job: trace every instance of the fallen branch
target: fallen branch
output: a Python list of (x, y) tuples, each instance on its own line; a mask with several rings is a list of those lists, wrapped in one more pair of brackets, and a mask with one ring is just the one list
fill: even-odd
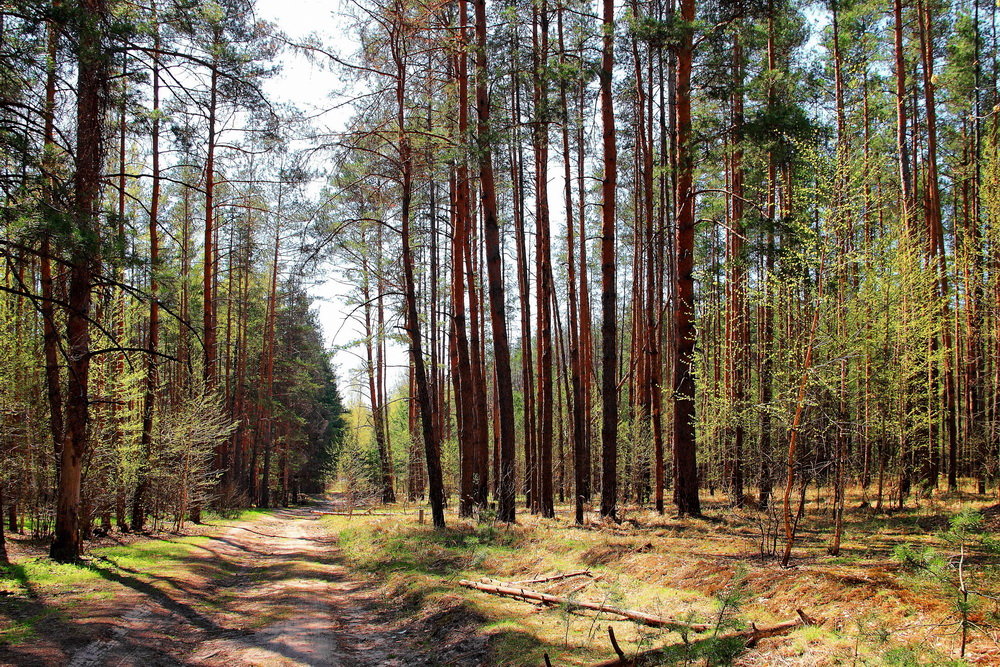
[[(500, 587), (524, 589), (520, 584), (529, 583), (524, 581), (509, 582), (484, 576), (477, 581), (480, 583)], [(585, 581), (581, 584), (563, 593), (563, 597), (570, 597), (587, 587), (597, 579), (592, 578)], [(553, 581), (566, 578), (571, 575), (563, 575), (546, 579), (549, 581)], [(548, 603), (537, 600), (526, 600), (524, 601), (534, 604), (544, 605)]]
[[(730, 632), (712, 637), (705, 637), (702, 642), (710, 640), (723, 641), (740, 638), (744, 639), (747, 647), (753, 646), (757, 642), (762, 639), (786, 634), (800, 627), (817, 624), (815, 620), (807, 616), (801, 609), (796, 609), (797, 618), (786, 621), (769, 626), (759, 627), (751, 622), (750, 629)], [(592, 666), (593, 667), (638, 667), (645, 664), (657, 664), (657, 660), (663, 657), (670, 647), (657, 648), (637, 653), (631, 657), (627, 657), (618, 644), (612, 628), (608, 626), (612, 646), (618, 657)]]
[(682, 629), (694, 632), (704, 632), (710, 628), (708, 624), (688, 623), (643, 612), (619, 608), (601, 603), (583, 600), (574, 600), (569, 598), (517, 587), (482, 583), (465, 580), (458, 581), (461, 586), (497, 595), (511, 597), (528, 601), (535, 601), (551, 605), (563, 605), (570, 609), (583, 609), (617, 615), (650, 627), (662, 627), (674, 629)]
[(356, 512), (313, 512), (313, 514), (320, 514), (324, 516), (413, 516), (412, 514), (408, 514), (405, 512), (373, 512), (369, 510), (362, 511), (360, 510)]
[(618, 656), (619, 661), (624, 661), (627, 659), (625, 654), (618, 644), (614, 631), (613, 626), (609, 625), (607, 627), (610, 641), (615, 652)]
[(577, 593), (590, 585), (592, 582), (588, 580), (584, 582), (578, 586), (570, 590), (565, 593), (565, 597), (569, 597)]
[(581, 576), (592, 576), (590, 570), (581, 570), (567, 573), (547, 576), (526, 580), (512, 581), (507, 584), (511, 586), (520, 586), (524, 585), (544, 583)]
[[(507, 588), (514, 587), (510, 582), (489, 578), (484, 576), (476, 583), (498, 587)], [(541, 600), (531, 599), (521, 599), (525, 602), (537, 606), (547, 606), (548, 603)]]

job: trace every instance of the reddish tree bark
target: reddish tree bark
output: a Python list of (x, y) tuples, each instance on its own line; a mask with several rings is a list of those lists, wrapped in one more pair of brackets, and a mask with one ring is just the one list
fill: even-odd
[[(152, 68), (152, 105), (153, 113), (151, 133), (152, 173), (152, 188), (149, 218), (150, 265), (149, 324), (147, 344), (147, 354), (142, 413), (142, 430), (140, 436), (140, 448), (145, 458), (138, 472), (139, 479), (132, 500), (131, 527), (133, 531), (142, 531), (145, 521), (145, 495), (149, 486), (147, 465), (151, 457), (153, 420), (158, 379), (156, 354), (159, 346), (159, 312), (158, 289), (159, 253), (159, 205), (161, 184), (160, 161), (160, 80), (159, 61), (154, 58)], [(159, 50), (160, 39), (155, 0), (152, 4), (152, 27), (154, 31), (154, 49)]]
[[(675, 307), (674, 375), (674, 418), (673, 422), (675, 479), (674, 499), (680, 514), (700, 515), (695, 433), (695, 387), (693, 371), (695, 338), (694, 285), (695, 197), (693, 178), (693, 159), (691, 147), (691, 73), (693, 62), (693, 28), (688, 27), (683, 32), (676, 50), (677, 61), (676, 88), (677, 158), (678, 169), (676, 203), (676, 262), (677, 300)], [(690, 27), (695, 17), (695, 0), (680, 0), (680, 18)]]
[[(561, 129), (566, 227), (568, 302), (569, 373), (571, 387), (569, 404), (574, 474), (574, 495), (575, 523), (582, 524), (585, 497), (582, 490), (586, 487), (586, 467), (584, 462), (587, 452), (586, 412), (584, 406), (584, 388), (580, 329), (578, 309), (578, 289), (576, 271), (575, 227), (571, 162), (567, 84), (564, 78), (560, 78), (559, 89), (561, 117), (562, 125)], [(563, 5), (557, 12), (557, 32), (560, 63), (565, 66), (565, 56), (566, 52), (563, 19)]]
[(506, 314), (498, 217), (490, 134), (490, 103), (487, 85), (487, 30), (485, 0), (474, 0), (476, 45), (476, 105), (478, 120), (478, 147), (490, 306), (496, 380), (495, 387), (498, 397), (499, 445), (499, 463), (497, 475), (498, 518), (505, 522), (515, 522), (515, 461), (514, 412), (508, 336), (506, 326)]
[[(465, 303), (465, 256), (468, 244), (468, 232), (472, 218), (469, 205), (469, 171), (465, 156), (460, 156), (452, 179), (454, 192), (452, 254), (452, 293), (453, 327), (455, 346), (455, 384), (461, 457), (461, 492), (459, 512), (461, 516), (471, 516), (475, 505), (485, 503), (487, 488), (482, 446), (479, 441), (479, 420), (486, 417), (476, 409), (474, 381), (470, 354)], [(468, 13), (466, 0), (460, 0), (458, 4), (459, 14), (459, 47), (454, 59), (458, 89), (458, 139), (463, 142), (468, 135), (468, 32), (467, 23)]]
[[(368, 378), (369, 398), (372, 422), (381, 470), (381, 498), (383, 503), (395, 503), (395, 496), (390, 452), (387, 444), (385, 424), (383, 417), (384, 406), (381, 397), (381, 392), (377, 362), (374, 350), (377, 338), (381, 338), (381, 331), (373, 328), (372, 317), (372, 298), (370, 286), (371, 269), (366, 256), (362, 256), (362, 270), (365, 275), (362, 278), (362, 297), (364, 301), (365, 344), (366, 360), (366, 373)], [(381, 252), (381, 242), (376, 242), (377, 253)]]
[(542, 0), (540, 7), (533, 10), (533, 29), (535, 69), (534, 84), (534, 96), (535, 118), (533, 139), (535, 160), (536, 248), (536, 291), (538, 370), (538, 455), (536, 475), (537, 509), (544, 517), (554, 517), (553, 487), (553, 408), (554, 401), (553, 372), (552, 298), (554, 290), (551, 260), (550, 221), (547, 183), (548, 177), (549, 138), (548, 134), (549, 94), (547, 82), (549, 19), (547, 1)]
[(80, 554), (81, 481), (83, 458), (88, 450), (91, 288), (96, 267), (96, 240), (98, 236), (98, 214), (105, 143), (104, 119), (107, 109), (107, 90), (109, 78), (103, 31), (107, 13), (106, 0), (81, 0), (79, 7), (79, 38), (77, 85), (76, 171), (73, 184), (74, 205), (73, 222), (79, 240), (71, 255), (67, 317), (68, 365), (64, 442), (61, 454), (55, 532), (50, 551), (51, 558), (61, 562), (75, 561)]
[(744, 107), (743, 102), (743, 50), (739, 34), (734, 38), (733, 63), (735, 90), (732, 97), (733, 146), (731, 160), (731, 180), (730, 227), (727, 231), (727, 261), (729, 269), (729, 279), (727, 283), (727, 309), (726, 326), (730, 379), (730, 401), (736, 422), (732, 428), (733, 466), (730, 480), (731, 500), (735, 506), (741, 506), (743, 497), (743, 452), (745, 437), (743, 414), (748, 381), (746, 366), (746, 352), (749, 345), (749, 331), (745, 319), (745, 260), (743, 256), (743, 242), (744, 182), (742, 136)]
[[(42, 320), (46, 386), (50, 417), (49, 425), (55, 456), (59, 458), (64, 434), (63, 415), (63, 404), (59, 363), (59, 337), (55, 319), (54, 300), (54, 284), (51, 261), (52, 250), (49, 233), (44, 233), (40, 249), (40, 284), (42, 295), (39, 307)], [(58, 26), (51, 19), (47, 28), (47, 59), (44, 116), (44, 140), (42, 169), (45, 173), (45, 203), (52, 211), (56, 211), (54, 166), (52, 158), (56, 150), (55, 137), (56, 66), (58, 53), (59, 37)]]
[[(408, 60), (402, 26), (395, 22), (390, 35), (390, 41), (395, 68), (398, 157), (400, 173), (401, 197), (400, 213), (403, 261), (405, 316), (405, 326), (410, 342), (410, 352), (426, 460), (428, 488), (434, 527), (441, 528), (445, 527), (443, 480), (440, 457), (440, 446), (434, 421), (434, 405), (431, 386), (425, 364), (417, 299), (413, 252), (410, 235), (413, 177), (412, 147), (406, 129), (406, 82)], [(402, 21), (402, 13), (398, 11), (395, 21)]]
[(617, 519), (617, 443), (618, 409), (617, 378), (618, 368), (617, 343), (617, 316), (616, 253), (615, 242), (616, 224), (617, 152), (612, 91), (612, 81), (614, 61), (614, 0), (603, 0), (602, 30), (603, 34), (600, 82), (603, 158), (601, 248), (601, 263), (602, 285), (601, 295), (602, 315), (602, 399), (603, 411), (602, 434), (602, 483), (601, 516)]
[[(203, 373), (206, 391), (214, 391), (217, 384), (217, 330), (213, 286), (216, 266), (214, 254), (215, 214), (215, 158), (217, 139), (216, 121), (218, 90), (218, 67), (213, 55), (210, 74), (210, 81), (208, 119), (207, 155), (205, 167), (205, 204), (203, 278), (203, 329), (204, 363)], [(221, 28), (214, 28), (213, 53), (219, 46)]]
[[(257, 497), (257, 506), (262, 507), (269, 507), (271, 502), (270, 493), (270, 466), (275, 437), (274, 392), (274, 369), (276, 338), (278, 264), (280, 245), (280, 219), (276, 218), (271, 270), (264, 334), (264, 343), (261, 355), (261, 390), (260, 409), (261, 419), (260, 438), (263, 443), (264, 457)], [(278, 209), (281, 210), (281, 198), (279, 192)]]
[[(0, 565), (8, 565), (9, 561), (6, 546), (3, 522), (4, 521), (0, 520)], [(2, 514), (4, 503), (4, 485), (0, 482), (0, 516)]]
[(513, 215), (515, 238), (517, 281), (519, 298), (522, 392), (524, 407), (523, 430), (523, 443), (525, 460), (524, 489), (526, 506), (533, 512), (538, 512), (537, 475), (537, 465), (536, 390), (534, 380), (530, 288), (529, 283), (528, 256), (525, 238), (525, 208), (524, 163), (523, 148), (519, 130), (521, 111), (521, 87), (519, 79), (515, 78), (513, 85), (512, 124), (514, 129), (511, 150), (511, 160), (513, 195), (514, 200)]

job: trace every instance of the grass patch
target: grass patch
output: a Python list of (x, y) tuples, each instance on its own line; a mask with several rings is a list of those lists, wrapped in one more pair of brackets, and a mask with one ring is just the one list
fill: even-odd
[(933, 665), (935, 667), (968, 667), (969, 663), (964, 660), (952, 659), (936, 651), (909, 646), (890, 648), (879, 657), (881, 664), (891, 667), (924, 667)]
[(35, 558), (13, 566), (0, 569), (0, 589), (15, 594), (29, 594), (32, 588), (63, 587), (71, 587), (101, 579), (99, 573), (85, 564), (60, 564), (45, 558)]
[(14, 645), (32, 640), (40, 634), (40, 625), (55, 617), (61, 617), (62, 613), (55, 609), (48, 608), (24, 618), (15, 621), (5, 627), (0, 628), (0, 643)]
[(274, 510), (266, 509), (250, 508), (221, 511), (215, 510), (205, 510), (203, 517), (203, 523), (210, 525), (221, 523), (251, 521), (272, 515)]
[[(473, 612), (487, 619), (479, 630), (490, 636), (489, 649), (491, 664), (540, 664), (546, 652), (555, 663), (585, 663), (607, 658), (610, 651), (606, 631), (607, 623), (618, 625), (620, 636), (632, 637), (634, 626), (613, 616), (586, 614), (561, 608), (533, 612), (527, 604), (458, 587), (459, 578), (476, 579), (485, 576), (506, 581), (528, 579), (541, 573), (585, 569), (588, 551), (598, 548), (604, 537), (600, 532), (530, 523), (508, 526), (458, 521), (443, 531), (398, 519), (328, 516), (323, 521), (337, 533), (342, 553), (352, 567), (374, 574), (388, 586), (402, 613), (411, 615), (445, 598), (458, 598)], [(572, 591), (585, 581), (578, 579), (536, 586), (561, 594), (668, 615), (679, 610), (705, 621), (714, 609), (713, 599), (703, 593), (642, 582), (623, 570), (594, 564), (591, 569), (602, 578), (590, 581), (585, 591)], [(623, 553), (650, 553), (641, 539), (623, 549)], [(635, 641), (649, 645), (649, 631)], [(655, 632), (656, 639), (663, 640), (670, 632)]]
[(208, 538), (201, 536), (184, 536), (137, 542), (129, 545), (107, 547), (95, 549), (92, 553), (95, 560), (102, 560), (111, 562), (121, 569), (136, 570), (158, 570), (189, 561), (196, 548), (208, 542)]

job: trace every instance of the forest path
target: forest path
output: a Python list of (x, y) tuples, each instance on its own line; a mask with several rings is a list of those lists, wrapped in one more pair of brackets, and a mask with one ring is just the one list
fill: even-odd
[(196, 554), (182, 565), (146, 583), (123, 576), (123, 583), (141, 594), (136, 604), (120, 617), (111, 631), (75, 653), (69, 663), (74, 667), (97, 665), (381, 665), (420, 664), (419, 651), (411, 650), (400, 633), (387, 630), (392, 625), (378, 604), (377, 593), (339, 564), (339, 552), (332, 534), (320, 524), (319, 506), (283, 509), (235, 525), (225, 526), (196, 547)]

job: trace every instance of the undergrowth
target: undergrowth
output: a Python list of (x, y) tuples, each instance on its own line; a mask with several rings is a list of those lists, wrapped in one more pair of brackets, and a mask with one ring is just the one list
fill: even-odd
[[(885, 557), (916, 524), (941, 525), (937, 506), (930, 517), (912, 511), (904, 517), (859, 518), (866, 530), (877, 521), (884, 521), (877, 541), (859, 539), (849, 525), (841, 556), (827, 557), (824, 543), (810, 536), (821, 532), (823, 524), (813, 515), (806, 521), (802, 551), (812, 547), (819, 555), (789, 571), (760, 555), (755, 542), (757, 530), (752, 517), (707, 521), (642, 515), (633, 529), (612, 526), (580, 528), (563, 521), (542, 521), (527, 515), (515, 526), (450, 519), (444, 531), (415, 523), (415, 517), (330, 516), (323, 519), (337, 535), (347, 565), (369, 573), (384, 585), (398, 605), (400, 615), (418, 616), (428, 607), (456, 600), (486, 619), (479, 631), (490, 635), (491, 664), (541, 664), (546, 653), (554, 664), (584, 664), (613, 657), (606, 626), (612, 626), (625, 653), (655, 650), (659, 664), (773, 664), (776, 659), (795, 665), (965, 664), (948, 655), (958, 646), (946, 636), (927, 642), (920, 630), (935, 612), (933, 600), (905, 594), (906, 584), (884, 566)], [(546, 609), (458, 586), (459, 579), (527, 580), (537, 575), (588, 569), (596, 579), (578, 590), (579, 579), (548, 592), (711, 625), (709, 633), (688, 635), (638, 626), (612, 615), (577, 611), (565, 605)], [(785, 621), (801, 606), (823, 622), (821, 627), (800, 628), (790, 635), (762, 641), (748, 650), (741, 639), (721, 639), (727, 631)]]

